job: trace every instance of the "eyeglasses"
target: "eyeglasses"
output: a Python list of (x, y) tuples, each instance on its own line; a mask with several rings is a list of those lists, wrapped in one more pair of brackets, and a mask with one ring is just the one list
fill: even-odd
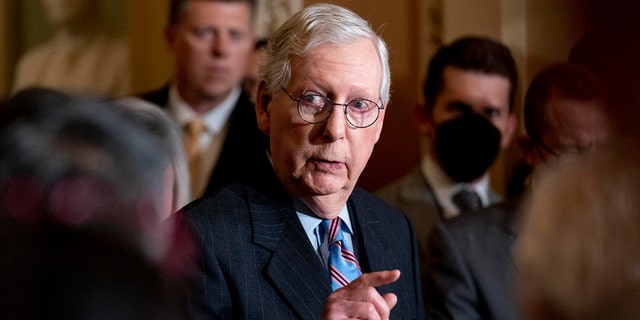
[(335, 103), (325, 96), (313, 93), (304, 94), (299, 98), (293, 97), (283, 86), (282, 90), (297, 104), (297, 108), (300, 118), (307, 123), (314, 124), (320, 123), (328, 119), (332, 113), (333, 107), (337, 105), (345, 107), (345, 116), (349, 124), (357, 128), (365, 128), (374, 124), (377, 120), (379, 116), (380, 110), (384, 109), (384, 105), (365, 99), (359, 99), (353, 100), (345, 104)]

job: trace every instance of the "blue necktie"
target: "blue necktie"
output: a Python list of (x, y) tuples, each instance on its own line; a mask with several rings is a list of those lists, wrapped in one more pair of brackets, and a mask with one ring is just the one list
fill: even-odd
[(332, 220), (323, 220), (321, 224), (324, 232), (322, 237), (327, 236), (327, 244), (329, 248), (329, 259), (328, 257), (329, 272), (331, 279), (331, 284), (333, 291), (343, 287), (360, 276), (361, 272), (357, 259), (353, 253), (347, 242), (343, 241), (343, 235), (341, 229), (341, 221), (339, 216)]

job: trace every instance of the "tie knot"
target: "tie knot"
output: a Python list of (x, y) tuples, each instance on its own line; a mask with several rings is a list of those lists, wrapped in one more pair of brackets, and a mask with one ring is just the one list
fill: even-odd
[(204, 123), (202, 119), (200, 118), (195, 118), (189, 122), (186, 126), (186, 129), (187, 133), (193, 137), (199, 136), (203, 130), (204, 128)]
[(337, 217), (331, 220), (323, 220), (321, 224), (323, 232), (322, 238), (327, 237), (327, 242), (329, 246), (337, 241), (343, 240), (343, 236), (341, 230), (341, 218)]
[(204, 122), (199, 118), (193, 118), (185, 127), (184, 142), (186, 154), (189, 159), (193, 159), (200, 151), (200, 138), (202, 133), (204, 129)]
[(479, 210), (482, 206), (481, 200), (476, 192), (464, 189), (454, 195), (452, 198), (453, 203), (459, 208), (460, 212), (473, 211)]

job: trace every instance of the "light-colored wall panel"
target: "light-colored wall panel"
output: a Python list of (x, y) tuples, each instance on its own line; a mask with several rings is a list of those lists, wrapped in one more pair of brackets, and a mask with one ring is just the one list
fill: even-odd
[(8, 96), (10, 91), (10, 86), (14, 60), (17, 53), (16, 52), (15, 44), (16, 42), (15, 31), (17, 4), (15, 1), (0, 1), (0, 100), (2, 100)]
[(174, 63), (165, 43), (163, 32), (168, 20), (168, 1), (142, 0), (128, 1), (128, 20), (130, 26), (128, 36), (131, 52), (133, 85), (132, 92), (140, 92), (154, 89), (163, 85), (169, 80), (173, 73), (174, 67)]

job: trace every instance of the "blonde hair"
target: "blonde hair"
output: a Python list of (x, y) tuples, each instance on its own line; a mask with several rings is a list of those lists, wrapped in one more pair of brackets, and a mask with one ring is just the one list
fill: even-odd
[[(535, 187), (526, 207), (522, 230), (514, 254), (517, 262), (524, 301), (534, 301), (545, 308), (547, 313), (563, 319), (593, 319), (608, 318), (614, 310), (618, 310), (620, 300), (629, 302), (628, 295), (637, 296), (640, 292), (640, 251), (636, 247), (640, 240), (640, 157), (632, 147), (617, 146), (597, 154), (585, 155), (576, 161), (547, 173)], [(636, 317), (640, 316), (640, 305), (633, 303), (626, 306), (625, 312), (635, 312)]]

